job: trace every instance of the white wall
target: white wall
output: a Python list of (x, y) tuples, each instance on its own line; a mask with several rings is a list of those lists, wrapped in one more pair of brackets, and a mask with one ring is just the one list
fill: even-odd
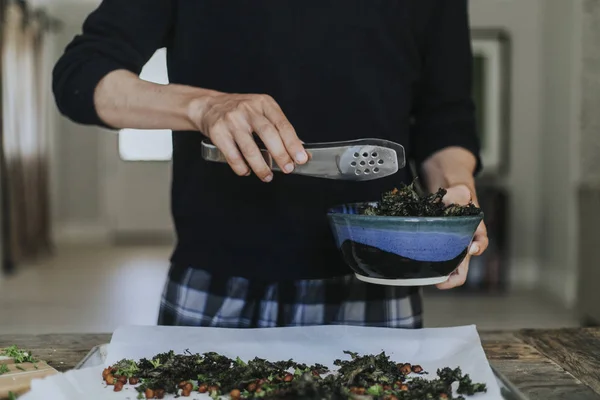
[(473, 0), (470, 2), (471, 26), (481, 28), (504, 28), (511, 38), (511, 95), (509, 112), (511, 120), (509, 140), (509, 160), (510, 170), (505, 178), (501, 182), (508, 190), (510, 195), (509, 210), (511, 217), (509, 224), (509, 245), (511, 249), (511, 277), (516, 286), (531, 287), (536, 283), (538, 276), (537, 256), (539, 229), (539, 221), (536, 185), (540, 177), (538, 148), (539, 150), (541, 126), (540, 122), (541, 80), (540, 76), (541, 62), (542, 27), (540, 14), (541, 4), (546, 0)]
[(589, 187), (599, 187), (600, 183), (600, 116), (599, 112), (600, 104), (600, 48), (599, 44), (600, 34), (600, 2), (596, 0), (578, 0), (578, 3), (582, 3), (581, 9), (582, 19), (582, 42), (581, 67), (582, 71), (579, 82), (581, 86), (581, 133), (579, 142), (580, 174), (581, 183)]
[[(56, 136), (53, 141), (54, 145), (53, 156), (54, 171), (52, 183), (54, 226), (58, 240), (87, 237), (95, 238), (106, 233), (106, 205), (104, 199), (104, 183), (106, 172), (104, 153), (105, 143), (112, 138), (99, 134), (99, 128), (82, 126), (71, 122), (65, 118), (59, 117), (57, 123)], [(55, 59), (59, 58), (65, 47), (81, 29), (82, 20), (92, 10), (92, 6), (83, 4), (66, 6), (57, 4), (49, 10), (65, 23), (63, 30), (57, 35), (55, 49)]]
[(542, 169), (540, 190), (538, 194), (540, 222), (540, 250), (541, 284), (543, 288), (568, 306), (574, 305), (576, 298), (578, 242), (577, 237), (577, 193), (579, 177), (579, 166), (578, 143), (580, 127), (581, 74), (582, 34), (581, 0), (544, 0), (543, 16), (544, 20), (543, 65), (542, 75), (544, 79), (542, 105), (544, 110), (543, 129), (540, 152)]

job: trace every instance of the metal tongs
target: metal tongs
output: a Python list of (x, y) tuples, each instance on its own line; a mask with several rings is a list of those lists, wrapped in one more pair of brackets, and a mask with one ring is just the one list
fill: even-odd
[[(384, 139), (360, 139), (358, 140), (321, 143), (305, 144), (304, 148), (309, 153), (309, 161), (303, 165), (297, 165), (292, 173), (295, 174), (313, 177), (339, 180), (366, 181), (382, 178), (395, 174), (398, 170), (404, 168), (406, 164), (404, 146)], [(225, 163), (226, 159), (219, 149), (206, 139), (202, 144), (202, 158), (208, 161)], [(267, 150), (260, 149), (268, 166), (274, 171), (281, 172), (279, 166), (275, 163)]]

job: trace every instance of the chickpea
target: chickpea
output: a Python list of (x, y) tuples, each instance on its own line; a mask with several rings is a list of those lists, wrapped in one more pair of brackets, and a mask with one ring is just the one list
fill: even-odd
[(119, 381), (120, 382), (116, 382), (114, 386), (114, 391), (116, 392), (120, 392), (123, 388), (123, 383)]
[(248, 384), (248, 385), (246, 389), (250, 392), (255, 392), (257, 388), (257, 387), (256, 383), (252, 383)]
[(145, 391), (145, 395), (146, 399), (153, 399), (155, 396), (154, 390), (147, 388)]
[(403, 374), (403, 375), (407, 375), (411, 373), (412, 369), (411, 364), (407, 363), (403, 364), (399, 364), (397, 365), (399, 372)]
[(165, 390), (163, 389), (156, 389), (155, 391), (155, 395), (156, 399), (163, 399), (165, 395)]
[(423, 372), (423, 368), (419, 365), (413, 365), (412, 368), (412, 372), (419, 374)]
[(206, 393), (208, 390), (208, 386), (205, 384), (201, 384), (200, 386), (199, 384), (198, 392), (201, 393)]
[(232, 399), (239, 399), (241, 397), (241, 393), (240, 390), (236, 389), (233, 389), (230, 393), (231, 400)]
[(116, 381), (116, 380), (112, 374), (108, 374), (105, 380), (108, 385), (114, 385)]
[(351, 387), (350, 390), (351, 393), (359, 395), (363, 395), (366, 391), (367, 390), (363, 387), (359, 387), (353, 386), (355, 387)]
[(139, 378), (135, 377), (130, 377), (129, 380), (129, 384), (132, 385), (137, 385), (139, 382)]
[(127, 384), (128, 380), (126, 376), (119, 376), (117, 379), (117, 381), (123, 384), (123, 385)]
[(284, 378), (284, 382), (289, 382), (293, 381), (294, 378), (292, 374), (287, 374)]

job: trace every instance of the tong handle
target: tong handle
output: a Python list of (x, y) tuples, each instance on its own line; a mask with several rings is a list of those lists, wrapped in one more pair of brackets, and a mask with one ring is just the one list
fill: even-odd
[[(228, 163), (223, 153), (214, 145), (208, 141), (202, 141), (202, 158), (208, 161), (224, 163)], [(278, 165), (274, 162), (272, 157), (268, 150), (264, 149), (260, 149), (261, 153), (267, 164), (271, 170), (281, 172), (281, 170)]]
[[(322, 177), (329, 177), (335, 179), (340, 173), (336, 160), (335, 153), (336, 147), (321, 146), (317, 144), (303, 145), (309, 156), (309, 161), (301, 165), (296, 165), (293, 174)], [(227, 163), (226, 159), (222, 152), (214, 145), (208, 141), (202, 141), (202, 157), (206, 160), (214, 162)], [(282, 172), (281, 168), (276, 163), (267, 149), (260, 149), (262, 155), (268, 167), (273, 171)], [(337, 149), (340, 149), (338, 144)]]

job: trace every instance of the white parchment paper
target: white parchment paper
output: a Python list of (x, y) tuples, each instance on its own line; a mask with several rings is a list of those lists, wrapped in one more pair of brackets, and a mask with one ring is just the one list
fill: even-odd
[[(329, 326), (259, 329), (247, 330), (207, 328), (142, 326), (121, 327), (114, 332), (108, 351), (107, 366), (124, 358), (132, 359), (149, 358), (159, 353), (173, 350), (179, 353), (188, 350), (195, 354), (214, 351), (232, 358), (240, 357), (243, 361), (259, 356), (273, 361), (291, 359), (308, 364), (321, 363), (333, 369), (333, 360), (347, 357), (341, 352), (348, 350), (364, 354), (374, 354), (384, 351), (396, 362), (407, 362), (420, 365), (433, 376), (438, 368), (449, 367), (460, 367), (464, 373), (468, 373), (474, 382), (485, 382), (489, 392), (471, 397), (477, 400), (502, 399), (499, 388), (484, 352), (475, 326), (413, 330), (341, 326)], [(102, 383), (101, 373), (104, 366), (100, 366), (53, 376), (32, 382), (32, 391), (23, 400), (46, 400), (113, 399), (117, 400), (136, 399), (137, 392), (132, 388), (116, 393)], [(189, 399), (202, 399), (206, 395), (195, 394)]]

